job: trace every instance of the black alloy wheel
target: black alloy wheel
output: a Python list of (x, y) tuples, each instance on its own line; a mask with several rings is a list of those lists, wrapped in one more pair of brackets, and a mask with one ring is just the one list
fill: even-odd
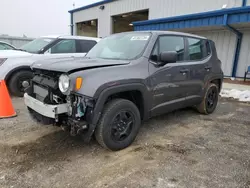
[(124, 140), (130, 135), (133, 128), (135, 121), (135, 117), (134, 119), (133, 114), (129, 111), (122, 111), (118, 113), (112, 121), (111, 126), (111, 135), (113, 140), (116, 141), (122, 141)]
[(202, 102), (196, 107), (199, 112), (206, 115), (210, 114), (214, 112), (217, 106), (219, 98), (219, 89), (217, 85), (213, 83), (210, 83), (206, 89), (205, 92)]
[(113, 151), (121, 150), (127, 147), (132, 144), (136, 137), (139, 131), (141, 123), (141, 119), (139, 110), (136, 105), (132, 102), (128, 100), (124, 99), (114, 99), (106, 104), (102, 113), (102, 115), (97, 125), (95, 132), (95, 137), (99, 144), (104, 147)]

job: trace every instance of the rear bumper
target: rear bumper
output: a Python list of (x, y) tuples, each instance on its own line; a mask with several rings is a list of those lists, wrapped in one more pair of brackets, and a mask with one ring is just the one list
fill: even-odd
[(46, 117), (47, 117), (51, 118), (56, 119), (58, 115), (67, 113), (68, 111), (68, 107), (67, 103), (63, 104), (55, 105), (49, 105), (45, 104), (30, 96), (26, 93), (24, 95), (24, 99), (25, 105), (38, 113)]

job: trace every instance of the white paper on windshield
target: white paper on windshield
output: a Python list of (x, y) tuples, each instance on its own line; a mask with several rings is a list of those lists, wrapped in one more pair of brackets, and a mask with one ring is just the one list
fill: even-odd
[(133, 36), (131, 39), (131, 41), (140, 40), (148, 40), (149, 38), (149, 36)]
[(50, 39), (44, 39), (44, 41), (49, 42), (53, 41)]

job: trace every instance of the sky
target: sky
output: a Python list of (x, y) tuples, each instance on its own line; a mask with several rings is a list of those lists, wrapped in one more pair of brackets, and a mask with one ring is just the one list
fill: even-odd
[(73, 5), (74, 3), (76, 8), (96, 2), (101, 0), (0, 0), (0, 34), (7, 34), (11, 36), (18, 36), (37, 37), (47, 35), (63, 35), (70, 34), (70, 15), (67, 11), (73, 9)]

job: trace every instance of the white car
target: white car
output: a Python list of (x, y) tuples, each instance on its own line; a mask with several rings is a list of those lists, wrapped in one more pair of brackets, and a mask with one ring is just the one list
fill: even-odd
[(2, 41), (0, 41), (0, 50), (15, 50), (16, 48), (10, 44)]
[(0, 51), (0, 80), (5, 80), (11, 94), (18, 96), (23, 96), (24, 90), (29, 84), (30, 80), (33, 76), (30, 66), (36, 61), (54, 58), (69, 58), (84, 57), (89, 50), (101, 39), (97, 38), (88, 37), (68, 36), (44, 36), (46, 37), (41, 37), (34, 40), (21, 47), (20, 49), (14, 50), (4, 50)]

